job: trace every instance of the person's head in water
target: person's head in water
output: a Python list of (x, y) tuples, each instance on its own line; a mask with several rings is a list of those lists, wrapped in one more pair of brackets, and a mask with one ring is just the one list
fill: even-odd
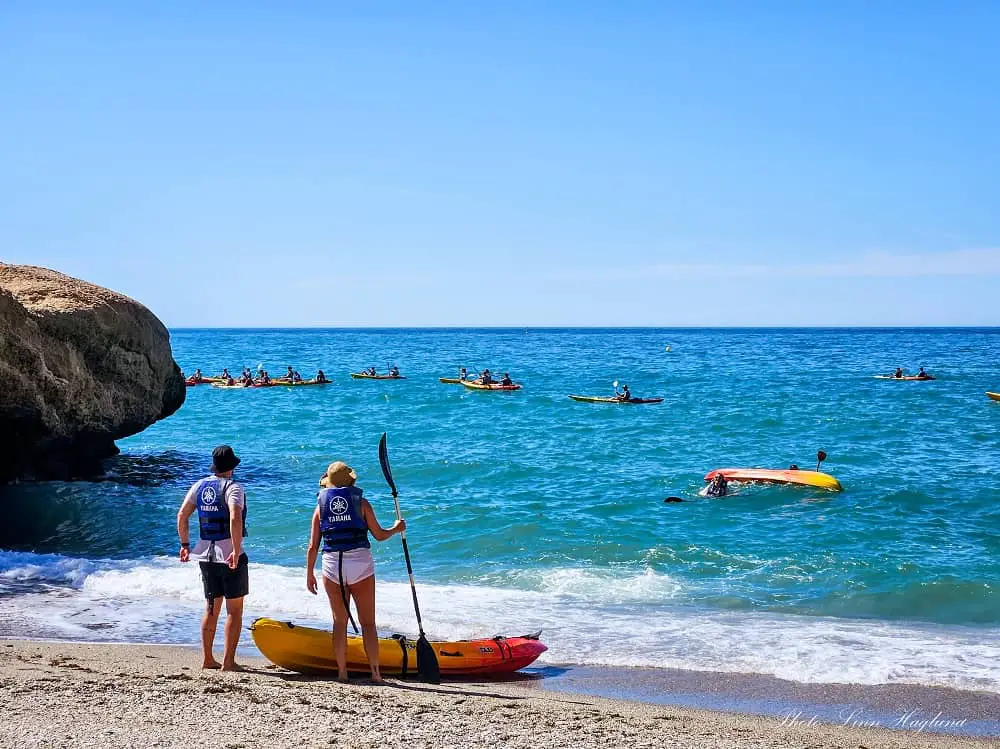
[(799, 470), (799, 467), (795, 464), (791, 464), (788, 470)]

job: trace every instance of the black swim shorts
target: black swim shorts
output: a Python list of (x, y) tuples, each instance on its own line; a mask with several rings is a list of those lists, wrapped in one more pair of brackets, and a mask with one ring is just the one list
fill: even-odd
[(240, 556), (236, 569), (230, 569), (228, 564), (216, 562), (199, 562), (206, 601), (222, 597), (229, 599), (241, 598), (249, 594), (248, 556), (244, 553)]

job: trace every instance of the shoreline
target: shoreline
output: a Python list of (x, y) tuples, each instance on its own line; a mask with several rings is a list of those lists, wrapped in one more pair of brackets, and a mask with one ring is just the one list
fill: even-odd
[[(529, 672), (525, 680), (446, 682), (439, 686), (390, 679), (390, 687), (376, 687), (359, 680), (345, 686), (328, 679), (300, 676), (244, 653), (240, 660), (249, 670), (239, 673), (202, 672), (199, 649), (186, 645), (103, 644), (4, 639), (0, 643), (0, 695), (9, 717), (0, 723), (0, 746), (135, 746), (188, 746), (211, 735), (213, 744), (229, 746), (473, 746), (574, 747), (637, 746), (722, 747), (928, 747), (1000, 747), (1000, 738), (944, 735), (916, 720), (934, 720), (934, 714), (914, 715), (908, 730), (895, 730), (872, 711), (861, 714), (854, 722), (840, 725), (800, 711), (782, 694), (772, 695), (772, 703), (791, 708), (784, 718), (719, 709), (736, 692), (764, 694), (775, 686), (752, 675), (713, 674), (700, 684), (703, 697), (715, 683), (716, 706), (678, 706), (699, 683), (692, 673), (650, 669), (603, 669), (544, 666)], [(907, 692), (950, 693), (952, 715), (963, 715), (968, 727), (976, 717), (995, 720), (1000, 695), (921, 687), (883, 696), (882, 708), (890, 707)], [(839, 699), (856, 685), (794, 685)], [(663, 700), (636, 702), (635, 697), (658, 691)], [(586, 694), (588, 684), (616, 695)]]

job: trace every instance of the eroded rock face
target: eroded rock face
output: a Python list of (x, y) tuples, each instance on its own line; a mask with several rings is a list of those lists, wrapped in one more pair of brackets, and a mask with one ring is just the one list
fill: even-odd
[(185, 385), (179, 368), (173, 359), (167, 329), (148, 309), (128, 297), (47, 269), (0, 263), (0, 482), (18, 478), (76, 478), (101, 473), (103, 459), (118, 453), (113, 441), (136, 433), (177, 410), (185, 399)]

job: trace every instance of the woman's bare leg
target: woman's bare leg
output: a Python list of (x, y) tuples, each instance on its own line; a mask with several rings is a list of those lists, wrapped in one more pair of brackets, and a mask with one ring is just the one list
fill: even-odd
[(366, 654), (370, 665), (372, 682), (381, 683), (377, 628), (375, 624), (375, 576), (373, 575), (354, 584), (349, 587), (350, 593), (354, 599), (356, 606)]
[(346, 666), (346, 647), (348, 614), (344, 605), (344, 598), (339, 585), (324, 576), (323, 580), (325, 589), (329, 600), (333, 617), (333, 647), (338, 669), (338, 680), (344, 682), (348, 681), (348, 674)]

